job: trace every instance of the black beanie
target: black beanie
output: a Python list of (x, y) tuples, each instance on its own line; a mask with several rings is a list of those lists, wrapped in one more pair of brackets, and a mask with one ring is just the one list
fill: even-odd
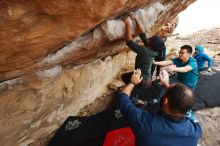
[(165, 47), (164, 40), (162, 39), (158, 36), (152, 36), (150, 39), (150, 46), (152, 50), (159, 51), (164, 49)]

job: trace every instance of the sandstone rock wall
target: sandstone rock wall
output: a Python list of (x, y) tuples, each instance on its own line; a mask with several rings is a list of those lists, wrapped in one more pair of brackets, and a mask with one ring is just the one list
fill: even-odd
[[(120, 32), (121, 37), (124, 31), (122, 21), (117, 21), (121, 16), (129, 12), (135, 11), (139, 8), (143, 8), (139, 13), (140, 19), (144, 20), (146, 26), (145, 27), (151, 35), (161, 32), (166, 24), (171, 22), (177, 15), (180, 12), (193, 2), (195, 0), (178, 0), (174, 1), (162, 0), (158, 1), (148, 0), (122, 0), (118, 1), (98, 0), (92, 1), (84, 0), (80, 1), (74, 0), (36, 1), (38, 0), (31, 1), (19, 0), (15, 1), (5, 0), (1, 0), (0, 5), (1, 10), (0, 17), (0, 52), (0, 81), (11, 79), (31, 73), (33, 71), (54, 67), (54, 63), (45, 62), (45, 57), (51, 54), (55, 54), (63, 50), (65, 45), (72, 41), (76, 46), (68, 51), (69, 56), (65, 56), (59, 61), (54, 62), (63, 65), (71, 63), (78, 65), (81, 64), (80, 60), (88, 62), (91, 58), (95, 59), (99, 57), (96, 54), (102, 51), (108, 54), (108, 50), (100, 47), (100, 45), (108, 46), (120, 41), (118, 37), (115, 41), (109, 40), (115, 32)], [(100, 24), (107, 27), (108, 30), (104, 29), (107, 34), (93, 28), (99, 28)], [(93, 41), (93, 44), (86, 46), (84, 45), (91, 41)], [(118, 26), (112, 29), (112, 25)], [(109, 19), (111, 21), (104, 22)]]
[[(33, 74), (22, 78), (22, 83), (15, 85), (10, 85), (10, 89), (3, 91), (0, 95), (0, 108), (1, 106), (0, 115), (0, 134), (1, 136), (0, 145), (8, 146), (17, 145), (22, 146), (37, 142), (40, 139), (47, 137), (57, 129), (68, 116), (81, 114), (93, 114), (97, 112), (100, 112), (106, 108), (112, 99), (111, 93), (107, 85), (116, 78), (118, 72), (120, 72), (122, 68), (134, 62), (134, 53), (122, 53), (112, 57), (108, 57), (102, 60), (97, 60), (87, 64), (72, 68), (64, 69), (53, 74), (46, 72), (40, 72), (40, 77)], [(90, 106), (98, 108), (96, 110), (85, 113), (85, 106), (91, 103), (94, 103)], [(94, 102), (98, 98), (102, 98), (105, 102), (101, 105), (95, 105), (99, 103)]]

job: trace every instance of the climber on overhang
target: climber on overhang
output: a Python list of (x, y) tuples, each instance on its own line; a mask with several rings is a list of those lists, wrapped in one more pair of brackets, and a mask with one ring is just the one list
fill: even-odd
[[(134, 15), (130, 15), (130, 17), (126, 17), (124, 21), (126, 29), (126, 34), (125, 32), (126, 38), (126, 45), (133, 51), (138, 54), (137, 55), (135, 61), (135, 69), (139, 68), (141, 70), (143, 79), (141, 85), (148, 86), (150, 85), (151, 81), (151, 68), (154, 57), (158, 55), (158, 51), (160, 51), (164, 49), (165, 47), (163, 39), (157, 36), (152, 36), (151, 38), (147, 38), (147, 36), (144, 30), (144, 28), (137, 19)], [(135, 22), (139, 36), (144, 44), (145, 45), (140, 45), (135, 42), (132, 37), (131, 30), (131, 20), (133, 20)], [(125, 84), (128, 84), (133, 73), (134, 72), (127, 72), (129, 73), (124, 73), (121, 77), (121, 78)], [(131, 97), (132, 102), (136, 105), (140, 105), (144, 107), (146, 104), (145, 102), (135, 97)]]
[[(138, 54), (137, 55), (135, 61), (135, 69), (139, 68), (142, 72), (142, 75), (143, 79), (141, 85), (148, 86), (150, 85), (151, 81), (151, 71), (152, 63), (156, 55), (160, 54), (162, 53), (158, 53), (159, 51), (164, 50), (165, 46), (163, 39), (157, 36), (153, 36), (149, 38), (147, 38), (147, 36), (144, 30), (144, 28), (137, 19), (134, 15), (130, 15), (130, 17), (126, 17), (124, 21), (126, 29), (126, 34), (125, 32), (126, 38), (126, 45), (133, 51)], [(132, 21), (130, 20), (132, 20), (135, 22), (139, 36), (144, 44), (145, 45), (140, 45), (135, 42), (132, 37), (131, 30), (131, 25)], [(134, 72), (127, 72), (129, 73), (124, 73), (121, 77), (124, 83), (126, 84), (130, 83), (130, 79), (133, 73)], [(131, 97), (132, 102), (136, 105), (141, 105), (139, 106), (145, 107), (146, 103), (138, 98), (134, 97)]]
[[(138, 54), (137, 55), (135, 61), (135, 69), (139, 68), (140, 70), (141, 68), (143, 79), (142, 84), (147, 85), (150, 83), (151, 74), (151, 70), (152, 62), (154, 59), (154, 57), (158, 55), (158, 51), (160, 51), (164, 49), (165, 47), (164, 40), (157, 36), (153, 36), (149, 38), (147, 38), (146, 34), (143, 27), (134, 15), (130, 15), (130, 17), (126, 17), (124, 21), (126, 29), (126, 45), (133, 51)], [(144, 44), (145, 45), (140, 45), (135, 42), (132, 37), (131, 30), (131, 25), (132, 21), (130, 20), (132, 20), (135, 22), (139, 36)], [(125, 84), (127, 84), (130, 82), (130, 78), (133, 73), (134, 72), (130, 72), (123, 74), (121, 77)]]

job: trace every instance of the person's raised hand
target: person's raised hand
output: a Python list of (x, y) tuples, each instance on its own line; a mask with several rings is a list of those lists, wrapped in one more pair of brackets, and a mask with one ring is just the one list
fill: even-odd
[(140, 69), (136, 69), (135, 71), (134, 69), (134, 72), (131, 78), (131, 82), (135, 84), (136, 85), (140, 83), (141, 83), (141, 82), (143, 79), (143, 77), (141, 77), (141, 70)]
[(131, 19), (132, 20), (136, 20), (137, 19), (135, 15), (131, 14), (129, 15)]
[(124, 23), (127, 25), (131, 25), (131, 21), (130, 17), (126, 17), (124, 20)]

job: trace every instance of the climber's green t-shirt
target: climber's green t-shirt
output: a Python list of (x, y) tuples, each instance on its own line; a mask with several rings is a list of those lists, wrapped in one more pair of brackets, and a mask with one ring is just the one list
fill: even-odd
[[(136, 53), (137, 53), (137, 55), (135, 61), (135, 69), (139, 68), (142, 72), (143, 79), (146, 81), (150, 80), (151, 74), (151, 70), (152, 62), (155, 56), (157, 56), (157, 52), (152, 50), (144, 45), (142, 46), (138, 44), (132, 40), (128, 40), (130, 41), (127, 41), (126, 45)], [(142, 34), (138, 36), (140, 37), (144, 44), (146, 44), (147, 40), (147, 37), (145, 33), (142, 33)]]

